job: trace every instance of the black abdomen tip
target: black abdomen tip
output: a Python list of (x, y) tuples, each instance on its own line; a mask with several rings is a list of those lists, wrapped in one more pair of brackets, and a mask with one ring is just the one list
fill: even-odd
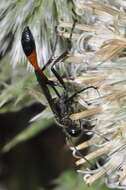
[(29, 56), (35, 48), (35, 42), (32, 34), (28, 26), (26, 27), (25, 27), (22, 33), (21, 43), (25, 54), (27, 55), (25, 56)]

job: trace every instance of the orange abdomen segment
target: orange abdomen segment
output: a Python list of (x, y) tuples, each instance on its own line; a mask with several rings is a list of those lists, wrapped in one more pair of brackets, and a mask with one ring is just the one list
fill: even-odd
[(37, 60), (37, 55), (35, 50), (33, 50), (31, 54), (28, 56), (27, 57), (30, 62), (34, 68), (36, 72), (37, 71), (41, 76), (42, 80), (46, 81), (47, 83), (48, 79), (39, 66)]

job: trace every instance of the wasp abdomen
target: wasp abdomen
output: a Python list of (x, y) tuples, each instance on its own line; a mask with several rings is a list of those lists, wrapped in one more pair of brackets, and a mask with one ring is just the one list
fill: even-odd
[(22, 36), (21, 41), (24, 52), (26, 55), (27, 56), (29, 56), (33, 51), (34, 49), (35, 51), (35, 42), (32, 34), (29, 28), (30, 27), (25, 27), (22, 33)]

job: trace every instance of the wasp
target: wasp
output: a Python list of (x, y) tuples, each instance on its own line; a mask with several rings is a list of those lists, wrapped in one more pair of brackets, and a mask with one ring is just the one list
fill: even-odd
[[(60, 74), (56, 71), (55, 66), (58, 63), (66, 58), (69, 52), (68, 50), (67, 50), (60, 55), (57, 59), (53, 60), (50, 58), (49, 60), (42, 69), (40, 67), (38, 63), (36, 49), (35, 41), (31, 31), (28, 26), (26, 27), (25, 27), (22, 33), (21, 42), (23, 50), (27, 58), (32, 66), (33, 66), (36, 77), (39, 84), (41, 88), (43, 93), (45, 96), (52, 111), (54, 115), (55, 119), (59, 126), (61, 126), (69, 140), (73, 137), (78, 137), (83, 133), (85, 128), (87, 128), (87, 123), (92, 129), (92, 126), (88, 124), (90, 123), (88, 122), (84, 122), (84, 123), (79, 120), (80, 121), (74, 121), (70, 119), (70, 115), (74, 113), (74, 110), (72, 105), (74, 101), (73, 101), (76, 96), (80, 93), (90, 88), (97, 90), (97, 87), (93, 86), (89, 86), (80, 90), (80, 91), (75, 92), (73, 95), (69, 95), (69, 90)], [(48, 77), (44, 74), (44, 70), (52, 61), (51, 70), (57, 79), (59, 83), (61, 88), (63, 88), (63, 92), (59, 93), (58, 89), (56, 87), (58, 86), (54, 82), (48, 79)], [(50, 87), (54, 90), (56, 97), (51, 96)], [(77, 154), (82, 155), (78, 152), (77, 150)]]

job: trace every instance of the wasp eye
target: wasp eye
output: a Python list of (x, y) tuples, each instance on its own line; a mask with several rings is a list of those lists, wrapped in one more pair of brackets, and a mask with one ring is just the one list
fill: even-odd
[(81, 133), (82, 132), (80, 128), (76, 127), (72, 127), (74, 128), (68, 128), (67, 131), (71, 137), (78, 137)]
[(24, 52), (26, 56), (28, 56), (33, 52), (31, 51), (35, 50), (35, 42), (32, 34), (29, 28), (30, 27), (25, 27), (22, 33), (22, 36), (21, 41)]

